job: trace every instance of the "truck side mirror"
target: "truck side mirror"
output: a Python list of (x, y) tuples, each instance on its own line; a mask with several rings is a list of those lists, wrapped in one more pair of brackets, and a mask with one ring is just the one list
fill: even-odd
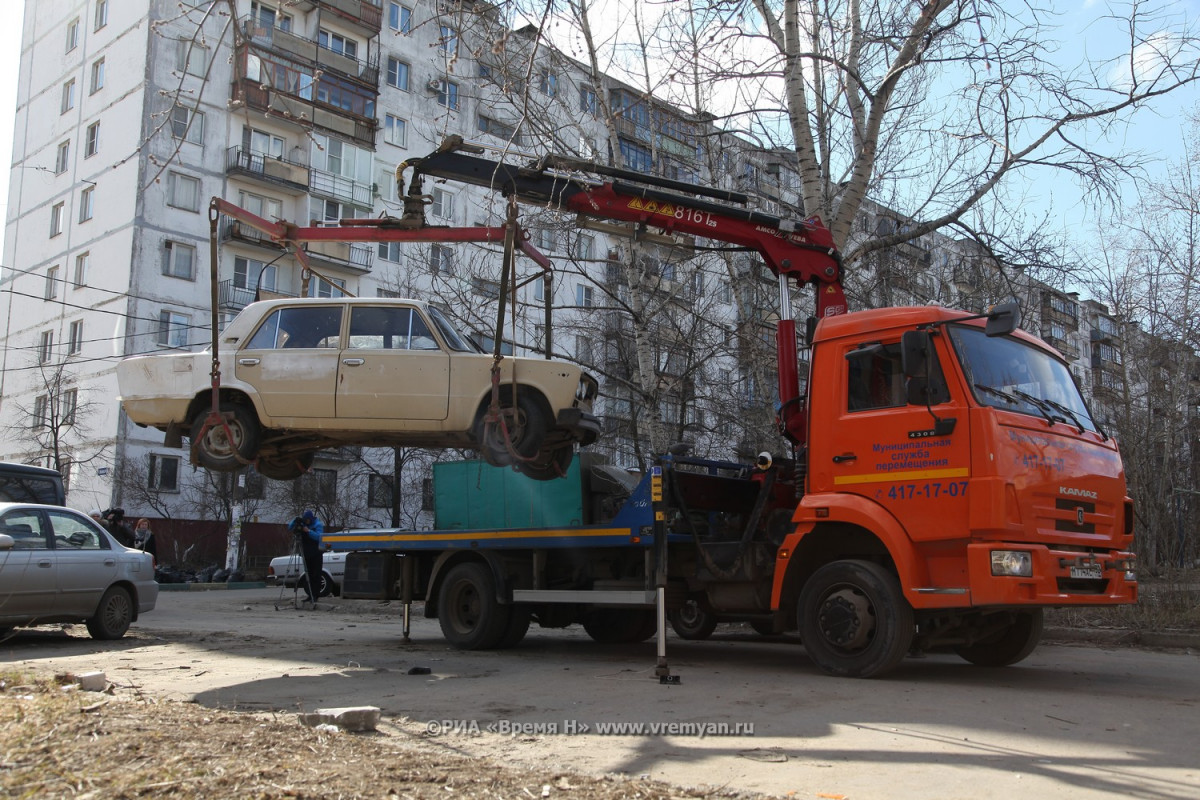
[(985, 335), (989, 337), (1003, 336), (1011, 333), (1020, 325), (1020, 305), (1014, 301), (996, 305), (988, 315), (985, 327)]
[(932, 345), (931, 336), (928, 331), (920, 330), (912, 330), (904, 333), (901, 342), (901, 362), (903, 375), (908, 378), (923, 378), (927, 376)]

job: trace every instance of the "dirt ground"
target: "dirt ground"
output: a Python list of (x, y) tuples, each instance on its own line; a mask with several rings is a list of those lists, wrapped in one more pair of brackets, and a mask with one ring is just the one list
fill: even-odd
[[(1200, 736), (1200, 675), (1196, 652), (1044, 645), (1026, 663), (1007, 670), (980, 670), (950, 655), (907, 660), (885, 681), (829, 679), (812, 666), (794, 637), (761, 637), (740, 626), (725, 626), (706, 642), (669, 641), (668, 658), (680, 686), (663, 686), (654, 680), (654, 645), (598, 645), (579, 630), (532, 630), (520, 647), (500, 652), (462, 652), (446, 646), (436, 622), (415, 614), (411, 642), (401, 642), (397, 607), (332, 598), (313, 611), (294, 608), (292, 591), (167, 592), (120, 642), (94, 642), (79, 625), (22, 630), (0, 644), (0, 797), (229, 797), (278, 798), (437, 797), (565, 798), (774, 796), (855, 800), (914, 800), (1048, 796), (1069, 800), (1136, 796), (1162, 800), (1200, 797), (1200, 771), (1193, 744)], [(296, 711), (369, 704), (383, 709), (377, 733), (338, 733), (301, 726)], [(598, 735), (595, 725), (603, 723), (753, 724), (752, 736)], [(112, 686), (106, 695), (62, 689), (55, 676), (103, 670)], [(567, 724), (592, 726), (588, 732), (563, 730)]]

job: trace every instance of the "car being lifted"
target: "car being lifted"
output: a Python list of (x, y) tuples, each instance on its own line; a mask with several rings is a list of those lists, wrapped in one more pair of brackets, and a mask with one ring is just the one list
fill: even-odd
[(547, 359), (504, 357), (498, 361), (498, 418), (487, 420), (493, 397), (493, 356), (482, 352), (435, 308), (420, 300), (385, 298), (295, 298), (251, 303), (230, 323), (218, 339), (228, 367), (220, 385), (219, 407), (222, 423), (212, 424), (211, 352), (155, 354), (124, 359), (116, 369), (124, 411), (135, 424), (191, 435), (195, 461), (213, 471), (235, 471), (251, 461), (263, 476), (288, 481), (307, 471), (319, 449), (351, 445), (474, 448), (493, 466), (512, 465), (532, 478), (551, 479), (562, 475), (576, 444), (587, 445), (596, 439), (600, 425), (591, 410), (598, 382), (575, 364)]

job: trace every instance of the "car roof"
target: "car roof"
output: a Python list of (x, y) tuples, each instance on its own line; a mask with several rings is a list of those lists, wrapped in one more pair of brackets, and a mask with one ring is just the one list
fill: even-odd
[(12, 509), (48, 510), (65, 511), (90, 519), (88, 515), (77, 509), (64, 506), (45, 504), (30, 502), (0, 502), (0, 515)]
[(60, 478), (61, 474), (58, 470), (32, 465), (23, 464), (8, 462), (0, 462), (0, 470), (10, 474), (24, 474), (34, 476), (43, 477)]
[(266, 311), (281, 306), (304, 304), (324, 305), (337, 304), (384, 306), (417, 306), (423, 308), (428, 308), (428, 301), (409, 298), (357, 297), (324, 298), (304, 297), (292, 297), (258, 301), (249, 305), (247, 309), (252, 308), (256, 311)]

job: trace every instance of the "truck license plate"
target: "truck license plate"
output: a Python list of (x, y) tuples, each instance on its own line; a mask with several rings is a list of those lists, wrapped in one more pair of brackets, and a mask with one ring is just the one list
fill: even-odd
[(1102, 568), (1098, 563), (1093, 565), (1077, 566), (1070, 567), (1070, 577), (1077, 579), (1102, 579)]

